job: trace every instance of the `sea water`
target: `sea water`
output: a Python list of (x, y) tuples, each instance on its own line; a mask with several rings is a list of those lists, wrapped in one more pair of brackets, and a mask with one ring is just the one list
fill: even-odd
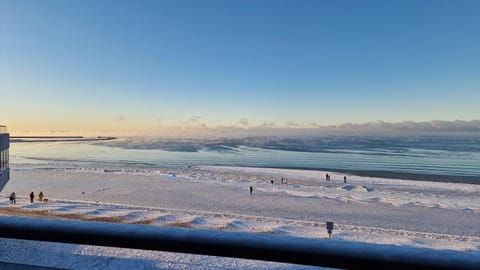
[(350, 172), (361, 175), (380, 176), (398, 178), (456, 182), (480, 183), (480, 137), (475, 134), (455, 135), (413, 135), (391, 136), (370, 135), (354, 136), (349, 135), (270, 137), (179, 139), (169, 139), (153, 137), (122, 137), (111, 140), (102, 141), (28, 140), (12, 140), (10, 151), (10, 163), (15, 164), (30, 164), (34, 163), (78, 166), (167, 167), (186, 167), (198, 165), (252, 166), (261, 167), (316, 169)]

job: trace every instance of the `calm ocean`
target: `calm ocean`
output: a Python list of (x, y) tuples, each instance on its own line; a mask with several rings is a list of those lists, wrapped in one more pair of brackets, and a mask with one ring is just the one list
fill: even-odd
[(152, 137), (128, 137), (105, 141), (36, 141), (12, 140), (10, 154), (11, 164), (48, 164), (64, 166), (101, 166), (160, 167), (185, 167), (197, 165), (217, 165), (320, 169), (350, 172), (359, 175), (363, 175), (398, 178), (475, 183), (480, 184), (480, 136), (470, 134), (451, 136), (432, 135), (398, 136), (343, 136), (337, 135), (317, 137), (260, 137), (220, 139), (164, 139)]

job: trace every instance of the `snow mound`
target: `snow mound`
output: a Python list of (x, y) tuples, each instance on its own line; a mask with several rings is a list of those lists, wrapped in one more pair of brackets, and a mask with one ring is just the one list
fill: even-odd
[(166, 214), (168, 215), (164, 215), (159, 217), (154, 221), (161, 222), (168, 222), (177, 221), (178, 219), (178, 217), (174, 215)]
[(350, 191), (368, 192), (370, 192), (374, 191), (374, 189), (366, 186), (352, 185), (346, 185), (342, 187), (343, 190)]
[(224, 228), (225, 230), (238, 231), (249, 231), (249, 229), (253, 226), (246, 221), (236, 220), (227, 224)]
[(192, 219), (190, 223), (193, 225), (200, 226), (204, 226), (208, 224), (208, 222), (205, 218), (201, 217), (196, 217)]
[(293, 233), (298, 231), (299, 229), (298, 227), (292, 226), (278, 226), (280, 227), (273, 228), (273, 233), (276, 234), (280, 234), (291, 235)]
[(121, 217), (124, 221), (130, 222), (134, 222), (148, 219), (148, 216), (146, 212), (142, 211), (132, 211)]

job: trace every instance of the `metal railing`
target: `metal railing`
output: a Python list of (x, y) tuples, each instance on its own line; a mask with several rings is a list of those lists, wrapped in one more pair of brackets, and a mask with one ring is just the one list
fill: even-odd
[(475, 253), (396, 246), (361, 243), (342, 241), (276, 236), (253, 233), (245, 233), (187, 229), (146, 225), (137, 225), (71, 220), (57, 220), (34, 218), (0, 216), (0, 237), (8, 238), (104, 246), (187, 253), (259, 260), (327, 267), (350, 269), (436, 269), (479, 269), (480, 263), (480, 256)]
[(5, 126), (0, 125), (0, 192), (9, 180), (10, 176), (9, 163), (9, 151), (10, 139)]
[(10, 170), (11, 169), (7, 168), (0, 171), (0, 191), (2, 191), (4, 187), (5, 187), (8, 182), (10, 178)]

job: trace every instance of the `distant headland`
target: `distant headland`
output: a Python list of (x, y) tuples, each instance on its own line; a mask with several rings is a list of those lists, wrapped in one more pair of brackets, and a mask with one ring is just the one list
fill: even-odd
[(104, 136), (91, 137), (77, 136), (11, 136), (9, 140), (13, 143), (24, 142), (42, 142), (63, 141), (99, 141), (112, 140), (117, 139), (116, 137)]

